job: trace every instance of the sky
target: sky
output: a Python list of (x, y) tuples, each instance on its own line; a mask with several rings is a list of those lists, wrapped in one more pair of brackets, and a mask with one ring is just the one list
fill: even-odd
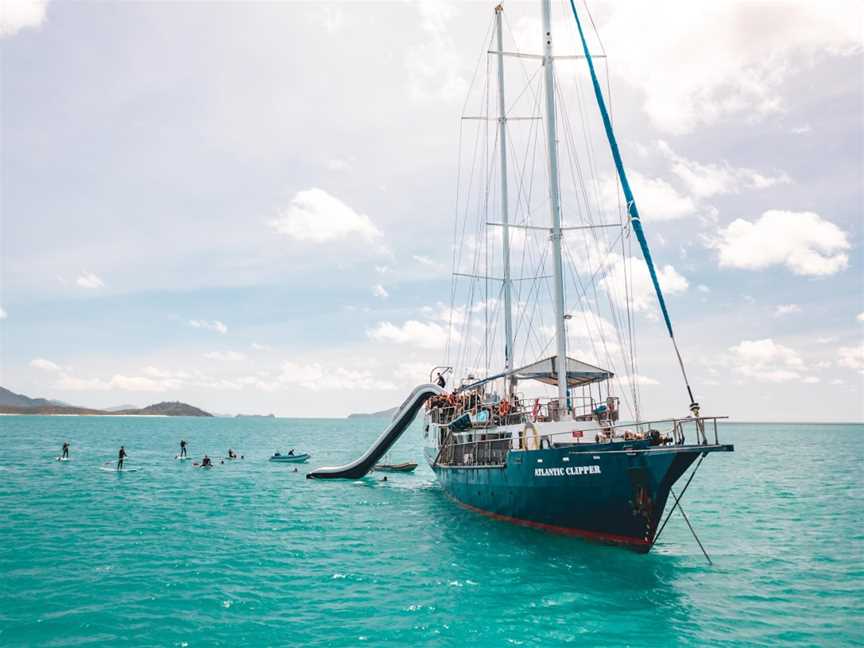
[[(79, 2), (0, 0), (0, 273), (0, 385), (17, 392), (96, 408), (180, 399), (212, 412), (327, 417), (394, 406), (447, 357), (442, 306), (448, 303), (460, 153), (460, 121), (479, 57), (483, 60), (495, 2)], [(864, 404), (864, 11), (860, 2), (595, 2), (588, 3), (602, 43), (591, 33), (592, 50), (606, 52), (615, 127), (667, 297), (681, 351), (703, 412), (751, 421), (863, 421)], [(643, 415), (656, 418), (686, 414), (689, 402), (648, 285), (635, 294)], [(527, 53), (540, 51), (539, 3), (507, 2), (504, 9), (512, 46)], [(553, 30), (559, 55), (578, 51), (572, 20), (561, 0), (553, 0)], [(585, 83), (588, 71), (571, 63), (563, 83)], [(610, 202), (617, 199), (614, 183), (603, 177)]]

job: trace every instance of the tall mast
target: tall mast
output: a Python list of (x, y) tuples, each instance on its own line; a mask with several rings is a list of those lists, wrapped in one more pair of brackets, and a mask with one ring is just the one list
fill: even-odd
[[(495, 16), (497, 43), (499, 106), (499, 128), (501, 188), (501, 213), (503, 248), (503, 285), (504, 307), (505, 346), (505, 357), (504, 368), (507, 373), (513, 368), (513, 347), (514, 343), (512, 325), (512, 304), (510, 258), (509, 219), (509, 202), (507, 160), (507, 144), (506, 111), (504, 85), (504, 75), (502, 21), (503, 6), (500, 4), (495, 7)], [(507, 378), (507, 390), (508, 395), (512, 394), (513, 388), (512, 376)]]
[(561, 224), (558, 159), (555, 104), (555, 90), (553, 52), (551, 28), (550, 0), (541, 0), (544, 41), (543, 63), (545, 74), (546, 129), (547, 139), (549, 189), (552, 227), (551, 236), (553, 251), (554, 271), (555, 321), (557, 356), (556, 368), (558, 381), (559, 406), (565, 409), (568, 405), (567, 392), (567, 374), (566, 341), (564, 311), (564, 289), (561, 246)]

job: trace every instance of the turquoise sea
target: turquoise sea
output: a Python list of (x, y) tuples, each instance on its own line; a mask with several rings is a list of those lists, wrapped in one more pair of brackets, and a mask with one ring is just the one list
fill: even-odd
[[(709, 566), (676, 513), (657, 547), (648, 555), (507, 525), (458, 508), (445, 497), (421, 459), (418, 425), (401, 440), (391, 458), (421, 462), (416, 474), (342, 482), (305, 480), (309, 467), (346, 461), (364, 449), (387, 422), (376, 420), (229, 419), (86, 417), (0, 417), (0, 646), (76, 646), (106, 644), (161, 646), (247, 645), (380, 646), (545, 646), (565, 644), (624, 646), (864, 646), (864, 500), (861, 471), (864, 466), (864, 425), (727, 424), (721, 437), (736, 444), (735, 454), (712, 455), (704, 462), (685, 499), (685, 510), (715, 562)], [(192, 455), (224, 456), (230, 445), (246, 458), (205, 472), (174, 460), (180, 437), (189, 439)], [(298, 470), (265, 461), (275, 449), (311, 451), (312, 461)], [(123, 443), (139, 472), (119, 475), (98, 470)], [(64, 438), (72, 442), (72, 463), (53, 462)]]

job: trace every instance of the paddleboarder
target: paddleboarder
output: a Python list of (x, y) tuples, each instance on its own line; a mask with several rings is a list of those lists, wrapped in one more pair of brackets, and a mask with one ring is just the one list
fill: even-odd
[(69, 444), (68, 442), (64, 442), (62, 448), (62, 453), (61, 457), (65, 459), (69, 459)]
[(181, 440), (180, 443), (180, 457), (186, 457), (187, 455), (187, 443), (185, 440)]
[(123, 469), (124, 461), (127, 455), (126, 450), (125, 452), (125, 447), (121, 445), (118, 453), (118, 457), (117, 468), (118, 471)]

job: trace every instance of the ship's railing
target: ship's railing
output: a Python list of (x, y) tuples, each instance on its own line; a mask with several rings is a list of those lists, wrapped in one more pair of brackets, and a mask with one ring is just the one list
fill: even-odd
[[(609, 426), (602, 426), (578, 430), (582, 436), (574, 438), (571, 430), (539, 435), (536, 440), (528, 424), (523, 430), (516, 432), (501, 432), (477, 430), (448, 434), (444, 446), (440, 449), (437, 462), (443, 465), (470, 466), (484, 466), (503, 465), (515, 439), (519, 447), (527, 449), (538, 449), (581, 444), (586, 437), (589, 443), (619, 443), (637, 440), (651, 440), (653, 445), (686, 445), (686, 430), (692, 428), (695, 432), (696, 445), (709, 445), (709, 431), (715, 445), (719, 444), (717, 421), (729, 418), (725, 416), (708, 416), (665, 419)], [(663, 427), (667, 434), (663, 434), (657, 427)], [(556, 437), (567, 441), (556, 442)], [(652, 438), (654, 430), (659, 434)]]
[[(461, 405), (435, 405), (434, 400), (430, 402), (429, 411), (431, 422), (440, 425), (446, 425), (466, 412), (475, 417), (482, 411), (487, 412), (486, 420), (483, 424), (474, 423), (474, 427), (491, 427), (497, 425), (506, 425), (522, 423), (526, 421), (544, 422), (565, 420), (582, 421), (598, 421), (598, 416), (595, 412), (599, 403), (591, 397), (571, 397), (571, 410), (566, 415), (557, 398), (519, 398), (513, 403), (508, 402), (507, 412), (502, 411), (501, 400), (478, 403), (469, 408)], [(615, 398), (616, 407), (602, 415), (600, 419), (608, 419), (614, 422), (618, 420), (617, 398)]]

